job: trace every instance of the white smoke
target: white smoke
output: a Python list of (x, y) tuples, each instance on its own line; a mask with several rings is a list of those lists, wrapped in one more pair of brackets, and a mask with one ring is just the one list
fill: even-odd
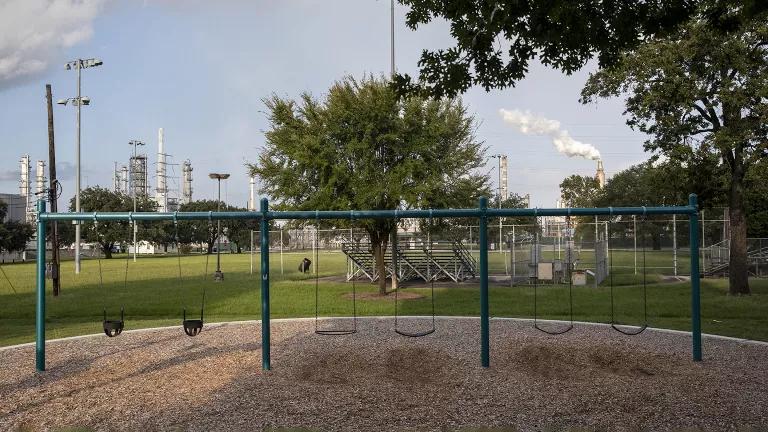
[(537, 135), (550, 137), (557, 151), (569, 157), (581, 157), (594, 160), (601, 159), (600, 153), (593, 145), (575, 140), (570, 135), (567, 130), (561, 129), (559, 121), (551, 120), (541, 116), (534, 115), (530, 111), (510, 110), (500, 109), (499, 111), (505, 123), (509, 124), (514, 127), (522, 133), (528, 135)]
[(52, 66), (52, 62), (61, 61), (60, 55), (63, 50), (89, 39), (93, 33), (92, 23), (107, 0), (1, 0), (0, 5), (0, 90), (10, 86), (16, 82), (23, 81), (42, 73)]

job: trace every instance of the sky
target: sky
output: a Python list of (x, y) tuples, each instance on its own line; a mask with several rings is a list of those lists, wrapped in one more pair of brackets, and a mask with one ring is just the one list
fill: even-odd
[[(246, 206), (248, 198), (247, 162), (254, 162), (264, 142), (264, 130), (268, 127), (263, 99), (273, 94), (297, 99), (305, 90), (321, 98), (334, 81), (346, 75), (388, 74), (390, 69), (390, 4), (388, 0), (194, 1), (153, 0), (122, 2), (114, 0), (1, 0), (0, 5), (0, 193), (18, 193), (19, 158), (28, 153), (33, 161), (47, 160), (48, 147), (45, 83), (52, 84), (54, 100), (76, 96), (76, 73), (63, 69), (67, 60), (96, 57), (104, 61), (101, 67), (83, 70), (82, 94), (91, 98), (91, 105), (82, 108), (82, 187), (100, 185), (111, 188), (114, 163), (126, 164), (131, 153), (130, 140), (144, 140), (153, 174), (156, 159), (158, 127), (164, 128), (166, 153), (172, 154), (170, 175), (180, 176), (183, 160), (192, 161), (194, 199), (215, 199), (216, 187), (208, 172), (227, 172), (233, 175), (222, 186), (222, 198), (232, 205)], [(525, 80), (506, 90), (471, 89), (462, 98), (478, 121), (476, 136), (488, 146), (488, 154), (508, 155), (510, 192), (531, 195), (531, 206), (553, 207), (559, 196), (559, 183), (570, 174), (595, 175), (596, 161), (562, 151), (563, 142), (579, 144), (594, 156), (590, 144), (603, 158), (607, 176), (647, 159), (642, 147), (645, 136), (626, 127), (621, 99), (607, 100), (585, 106), (578, 102), (579, 93), (594, 64), (571, 76), (534, 64)], [(420, 51), (452, 46), (448, 23), (436, 22), (413, 31), (405, 26), (406, 7), (396, 4), (395, 53), (397, 71), (417, 75)], [(57, 169), (65, 201), (74, 195), (75, 151), (75, 108), (54, 104)], [(545, 121), (549, 132), (538, 134), (520, 124), (520, 114)], [(497, 183), (496, 159), (490, 159), (485, 169)], [(171, 195), (178, 195), (179, 181), (170, 181)], [(510, 112), (518, 113), (515, 122), (509, 122)]]

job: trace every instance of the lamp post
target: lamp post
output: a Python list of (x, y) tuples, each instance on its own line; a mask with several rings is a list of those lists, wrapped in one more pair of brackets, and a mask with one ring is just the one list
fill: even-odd
[[(130, 186), (133, 202), (133, 211), (136, 212), (137, 210), (137, 204), (136, 187), (133, 176), (134, 171), (134, 167), (131, 165), (131, 170), (129, 176), (129, 188)], [(144, 142), (137, 140), (132, 140), (127, 143), (133, 147), (133, 156), (132, 163), (135, 164), (137, 159), (137, 147), (146, 145)], [(137, 258), (137, 227), (135, 219), (133, 222), (133, 243), (134, 247), (133, 256), (133, 261), (136, 262)]]
[[(81, 212), (80, 199), (80, 193), (81, 171), (80, 162), (81, 132), (81, 112), (80, 107), (83, 105), (89, 105), (90, 99), (81, 95), (81, 69), (100, 66), (104, 63), (98, 59), (92, 58), (90, 59), (78, 59), (65, 63), (66, 70), (70, 70), (74, 68), (77, 72), (77, 96), (73, 98), (59, 100), (58, 103), (65, 106), (70, 100), (76, 108), (76, 181), (75, 212)], [(81, 267), (81, 256), (80, 252), (81, 234), (81, 225), (78, 220), (75, 224), (75, 272), (79, 275)]]
[[(221, 228), (220, 219), (217, 219), (217, 268), (214, 274), (214, 281), (222, 281), (224, 277), (220, 267), (220, 246)], [(224, 179), (224, 180), (229, 178), (231, 174), (225, 173), (210, 173), (209, 178), (217, 180), (218, 186), (217, 213), (220, 211), (221, 201), (221, 180)]]
[[(501, 166), (504, 155), (500, 154), (495, 154), (490, 157), (498, 159), (498, 183), (497, 188), (498, 208), (501, 209), (502, 205), (502, 171)], [(502, 219), (500, 216), (499, 221), (499, 236), (498, 253), (501, 254), (502, 252), (502, 245), (503, 237), (502, 230), (503, 226), (502, 223)]]

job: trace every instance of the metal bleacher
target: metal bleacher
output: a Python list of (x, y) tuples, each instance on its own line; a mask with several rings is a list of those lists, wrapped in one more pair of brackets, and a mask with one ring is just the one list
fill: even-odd
[[(429, 248), (422, 244), (398, 245), (397, 281), (405, 281), (419, 279), (425, 282), (444, 280), (449, 280), (457, 283), (477, 276), (477, 261), (459, 240), (449, 242), (435, 242)], [(348, 258), (352, 264), (347, 275), (347, 280), (356, 279), (367, 279), (372, 282), (378, 280), (379, 276), (370, 244), (366, 242), (356, 243), (347, 242), (342, 244), (342, 251)], [(391, 277), (394, 272), (391, 250), (388, 248), (384, 258), (387, 277)]]

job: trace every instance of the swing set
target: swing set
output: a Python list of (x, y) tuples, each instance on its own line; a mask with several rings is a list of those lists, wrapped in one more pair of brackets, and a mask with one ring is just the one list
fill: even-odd
[[(209, 259), (209, 255), (205, 254), (205, 269), (203, 273), (203, 278), (204, 282), (201, 290), (202, 296), (199, 319), (187, 319), (187, 311), (186, 304), (183, 308), (182, 317), (182, 327), (186, 335), (192, 337), (196, 336), (203, 330), (204, 316), (204, 310), (206, 290)], [(102, 325), (105, 335), (111, 338), (118, 336), (122, 333), (125, 327), (125, 310), (124, 305), (120, 307), (120, 319), (107, 319), (107, 309), (105, 304), (103, 311), (103, 318)], [(178, 227), (178, 221), (174, 212), (173, 225), (174, 223), (174, 241), (176, 249), (178, 272), (178, 284), (183, 296), (184, 290), (184, 280), (182, 272), (180, 245)], [(101, 258), (101, 254), (98, 252), (97, 257), (99, 281), (99, 286), (101, 291), (106, 293), (103, 281), (103, 272)], [(123, 290), (127, 292), (128, 288), (128, 282), (130, 254), (126, 254), (123, 284)], [(95, 213), (93, 228), (97, 239), (101, 239), (99, 228), (99, 222)], [(129, 213), (129, 230), (133, 225), (133, 215)], [(213, 222), (210, 222), (209, 229), (211, 228)]]
[[(267, 198), (261, 200), (260, 211), (244, 212), (110, 213), (48, 213), (43, 199), (37, 202), (37, 232), (45, 232), (48, 221), (94, 221), (97, 228), (99, 221), (158, 221), (169, 220), (174, 222), (179, 264), (179, 286), (183, 289), (184, 279), (181, 272), (178, 230), (178, 220), (242, 219), (259, 221), (261, 234), (261, 349), (263, 370), (271, 369), (271, 343), (269, 244), (269, 220), (302, 220), (341, 219), (353, 221), (363, 219), (428, 219), (430, 228), (433, 217), (450, 218), (476, 218), (479, 222), (479, 241), (480, 353), (482, 367), (490, 367), (490, 324), (488, 278), (488, 219), (494, 217), (565, 216), (569, 219), (575, 216), (606, 216), (610, 217), (626, 215), (688, 215), (690, 222), (692, 356), (694, 361), (702, 360), (702, 345), (700, 305), (699, 236), (698, 206), (696, 196), (692, 193), (687, 206), (647, 207), (520, 209), (488, 209), (486, 197), (480, 198), (478, 208), (413, 210), (295, 211), (270, 211)], [(36, 271), (36, 370), (45, 371), (45, 321), (46, 313), (45, 278), (46, 250), (45, 236), (38, 236)], [(319, 271), (315, 272), (315, 333), (323, 335), (349, 335), (357, 332), (356, 286), (352, 286), (353, 313), (352, 326), (348, 328), (321, 328), (318, 301), (320, 296)], [(647, 280), (643, 273), (644, 323), (632, 330), (616, 321), (613, 298), (613, 285), (611, 281), (611, 327), (625, 335), (638, 335), (647, 328)], [(573, 328), (572, 268), (568, 268), (570, 323), (563, 329), (547, 329), (539, 324), (536, 299), (539, 286), (534, 285), (534, 325), (538, 330), (554, 335), (566, 333)], [(435, 332), (434, 277), (430, 277), (432, 296), (432, 327), (420, 332), (409, 332), (399, 328), (398, 298), (395, 290), (395, 332), (407, 337), (422, 337)], [(186, 308), (182, 312), (182, 324), (187, 336), (198, 335), (204, 326), (205, 284), (202, 289), (200, 319), (187, 319)], [(103, 324), (105, 333), (113, 338), (124, 330), (124, 308), (121, 307), (120, 319), (108, 320), (105, 307)], [(432, 252), (431, 238), (423, 246), (427, 255)], [(103, 284), (99, 259), (100, 284)], [(397, 247), (395, 243), (394, 253), (397, 258)]]

